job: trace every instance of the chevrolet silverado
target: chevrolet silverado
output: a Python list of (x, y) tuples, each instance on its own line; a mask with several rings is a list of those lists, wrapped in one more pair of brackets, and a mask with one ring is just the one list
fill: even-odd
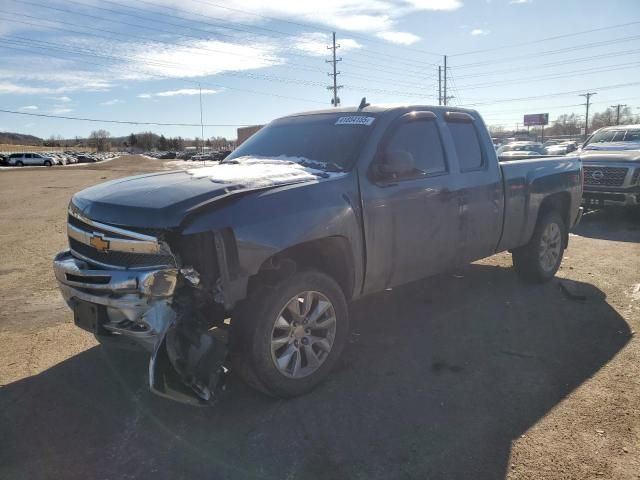
[(69, 249), (57, 254), (53, 266), (62, 294), (73, 311), (76, 325), (93, 333), (102, 344), (142, 347), (150, 353), (149, 384), (154, 393), (193, 404), (212, 402), (229, 370), (257, 389), (275, 396), (287, 397), (306, 393), (326, 378), (346, 345), (349, 328), (347, 302), (506, 250), (511, 251), (516, 272), (528, 282), (546, 282), (555, 275), (568, 242), (568, 232), (580, 219), (583, 175), (579, 158), (565, 157), (537, 159), (499, 164), (487, 128), (477, 111), (437, 106), (373, 107), (363, 102), (359, 108), (342, 108), (291, 115), (270, 122), (218, 165), (136, 176), (103, 183), (74, 194), (68, 208)]

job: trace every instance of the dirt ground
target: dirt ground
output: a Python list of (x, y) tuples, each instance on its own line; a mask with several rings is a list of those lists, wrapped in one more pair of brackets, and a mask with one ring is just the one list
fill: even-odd
[[(191, 408), (151, 395), (146, 384), (147, 357), (143, 354), (104, 351), (89, 334), (74, 327), (71, 314), (57, 292), (50, 264), (53, 255), (65, 246), (65, 211), (71, 194), (89, 185), (117, 177), (163, 169), (161, 161), (127, 156), (107, 163), (80, 167), (28, 168), (0, 171), (0, 479), (253, 479), (640, 479), (640, 291), (640, 225), (621, 210), (596, 211), (586, 216), (572, 238), (557, 280), (542, 286), (525, 285), (516, 278), (509, 254), (501, 254), (459, 270), (361, 300), (352, 306), (354, 320), (350, 343), (336, 372), (322, 385), (308, 396), (286, 401), (267, 398), (238, 382), (231, 373), (229, 388), (214, 408)], [(573, 296), (559, 286), (564, 281)]]

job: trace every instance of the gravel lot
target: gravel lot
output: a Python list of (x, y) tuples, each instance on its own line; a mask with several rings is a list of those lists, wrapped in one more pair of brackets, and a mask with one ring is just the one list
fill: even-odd
[[(620, 209), (589, 213), (572, 237), (558, 279), (544, 286), (529, 286), (517, 280), (508, 254), (501, 254), (456, 271), (364, 299), (353, 306), (354, 324), (349, 346), (335, 374), (310, 395), (287, 401), (266, 398), (231, 378), (229, 389), (214, 408), (190, 408), (151, 395), (146, 385), (146, 355), (104, 351), (89, 334), (77, 329), (54, 284), (50, 260), (65, 244), (65, 213), (70, 194), (90, 185), (117, 177), (166, 168), (161, 161), (137, 157), (123, 157), (107, 163), (72, 168), (17, 169), (0, 173), (0, 479), (117, 479), (132, 478), (403, 479), (640, 479), (640, 346), (637, 333), (640, 329), (640, 224)], [(572, 298), (559, 285), (564, 284), (584, 299)]]

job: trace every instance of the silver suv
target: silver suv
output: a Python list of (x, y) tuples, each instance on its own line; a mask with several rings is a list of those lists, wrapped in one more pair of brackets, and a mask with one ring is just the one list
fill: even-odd
[(583, 197), (586, 204), (600, 206), (611, 204), (630, 206), (640, 205), (640, 125), (622, 125), (613, 127), (606, 127), (598, 130), (585, 142), (579, 153), (583, 163), (584, 181)]
[(8, 165), (15, 166), (25, 166), (30, 165), (47, 166), (51, 166), (57, 163), (52, 157), (36, 153), (15, 153), (10, 155), (7, 161)]

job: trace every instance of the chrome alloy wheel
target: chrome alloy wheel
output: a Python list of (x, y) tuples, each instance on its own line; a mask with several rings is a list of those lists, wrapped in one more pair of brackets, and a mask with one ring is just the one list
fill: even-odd
[(277, 369), (284, 375), (291, 378), (300, 378), (308, 376), (317, 370), (327, 358), (333, 346), (336, 330), (336, 314), (333, 306), (327, 297), (321, 293), (313, 291), (306, 291), (300, 293), (288, 301), (277, 317), (272, 331), (271, 344), (272, 359)]
[(539, 257), (542, 268), (546, 271), (551, 271), (555, 267), (561, 252), (562, 246), (561, 231), (559, 226), (555, 223), (549, 223), (543, 232), (540, 240), (539, 251)]

